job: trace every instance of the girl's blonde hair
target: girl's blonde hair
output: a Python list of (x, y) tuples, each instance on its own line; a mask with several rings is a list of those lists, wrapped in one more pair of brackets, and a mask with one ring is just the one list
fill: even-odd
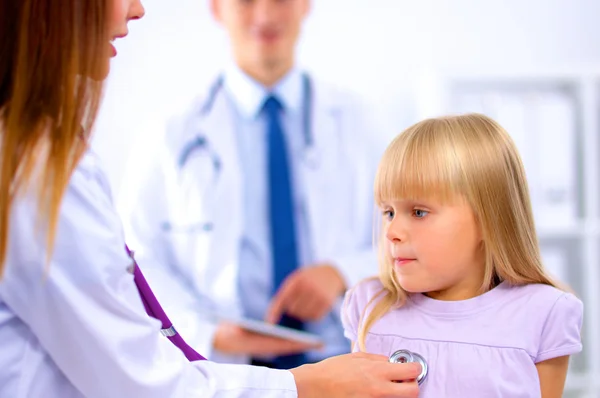
[[(413, 199), (434, 198), (443, 202), (459, 196), (464, 197), (471, 207), (481, 230), (485, 264), (485, 272), (480, 291), (484, 293), (503, 281), (516, 285), (539, 283), (558, 286), (545, 272), (542, 264), (524, 168), (516, 147), (509, 135), (498, 123), (488, 117), (478, 114), (463, 115), (429, 119), (413, 125), (393, 140), (382, 157), (375, 180), (375, 200), (378, 205), (399, 198)], [(366, 335), (375, 322), (387, 312), (404, 304), (407, 294), (397, 281), (390, 256), (384, 249), (384, 234), (378, 238), (379, 267), (379, 278), (384, 287), (369, 303), (362, 314), (358, 334), (359, 347), (364, 352)], [(367, 313), (367, 308), (372, 306), (372, 311)]]

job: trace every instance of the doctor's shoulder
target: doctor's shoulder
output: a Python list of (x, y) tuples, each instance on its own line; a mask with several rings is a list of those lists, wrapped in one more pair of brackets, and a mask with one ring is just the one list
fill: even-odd
[[(354, 156), (360, 156), (365, 153), (369, 153), (378, 160), (387, 146), (388, 136), (391, 136), (384, 126), (382, 112), (373, 101), (364, 94), (356, 90), (344, 87), (342, 85), (315, 78), (317, 102), (329, 107), (330, 112), (336, 117), (341, 125), (345, 143), (348, 145), (348, 150), (352, 151)], [(368, 147), (368, 151), (363, 150)]]
[(366, 96), (355, 90), (333, 82), (317, 77), (311, 75), (316, 95), (319, 99), (318, 103), (328, 105), (334, 109), (343, 112), (345, 117), (350, 117), (365, 112), (372, 108), (372, 104), (366, 99)]
[(215, 82), (205, 84), (197, 95), (191, 99), (187, 105), (179, 111), (172, 114), (167, 118), (164, 134), (160, 138), (157, 143), (161, 151), (175, 155), (180, 154), (184, 146), (198, 135), (198, 131), (204, 119), (210, 111), (210, 106), (214, 100), (215, 94)]

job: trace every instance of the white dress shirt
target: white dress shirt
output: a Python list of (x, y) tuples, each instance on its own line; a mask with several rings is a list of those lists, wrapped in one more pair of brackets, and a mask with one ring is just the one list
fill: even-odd
[[(283, 108), (281, 120), (288, 147), (292, 188), (294, 196), (294, 211), (299, 261), (299, 266), (313, 265), (321, 259), (315, 258), (310, 244), (311, 238), (308, 226), (304, 193), (305, 189), (298, 174), (302, 154), (305, 149), (304, 108), (312, 103), (304, 91), (304, 75), (297, 69), (292, 69), (270, 90), (261, 85), (244, 73), (235, 65), (231, 65), (225, 72), (224, 86), (225, 91), (233, 106), (234, 124), (238, 141), (243, 173), (244, 199), (244, 232), (240, 247), (239, 285), (241, 301), (247, 317), (263, 320), (272, 297), (273, 285), (273, 266), (271, 256), (268, 193), (269, 188), (267, 158), (267, 119), (262, 107), (266, 98), (273, 94), (281, 103)], [(338, 305), (320, 321), (304, 323), (305, 330), (323, 336), (327, 342), (326, 349), (308, 353), (309, 360), (317, 361), (329, 356), (350, 352), (349, 343), (343, 335)]]

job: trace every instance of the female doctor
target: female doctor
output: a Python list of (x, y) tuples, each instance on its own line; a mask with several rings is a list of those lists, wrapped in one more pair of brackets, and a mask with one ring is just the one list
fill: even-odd
[(131, 275), (127, 270), (131, 262), (125, 251), (120, 222), (113, 207), (105, 178), (88, 147), (104, 78), (108, 72), (110, 57), (116, 54), (110, 42), (127, 34), (127, 22), (142, 17), (144, 9), (138, 0), (0, 0), (0, 274), (0, 396), (17, 398), (56, 397), (262, 397), (414, 397), (418, 392), (415, 382), (397, 383), (392, 381), (414, 379), (420, 370), (416, 364), (391, 364), (383, 357), (362, 354), (341, 356), (286, 371), (246, 366), (217, 364), (206, 361), (188, 362), (179, 350), (159, 333), (159, 322), (147, 316)]

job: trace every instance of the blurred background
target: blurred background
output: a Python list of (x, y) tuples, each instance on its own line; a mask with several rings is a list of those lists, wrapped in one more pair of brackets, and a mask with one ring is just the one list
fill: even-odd
[[(592, 0), (555, 1), (547, 0), (419, 0), (315, 0), (300, 42), (298, 63), (318, 76), (354, 91), (373, 103), (382, 129), (371, 133), (387, 140), (421, 118), (448, 113), (479, 111), (496, 118), (516, 140), (526, 165), (544, 259), (551, 272), (573, 288), (586, 305), (584, 325), (584, 352), (573, 359), (567, 383), (567, 397), (600, 397), (600, 77), (600, 2)], [(124, 168), (133, 147), (148, 145), (156, 134), (162, 133), (169, 116), (184, 109), (229, 60), (230, 53), (224, 31), (211, 19), (206, 0), (145, 0), (146, 17), (143, 22), (131, 24), (129, 39), (116, 44), (120, 55), (114, 60), (97, 129), (104, 131), (93, 141), (113, 185), (113, 193), (118, 199)]]

